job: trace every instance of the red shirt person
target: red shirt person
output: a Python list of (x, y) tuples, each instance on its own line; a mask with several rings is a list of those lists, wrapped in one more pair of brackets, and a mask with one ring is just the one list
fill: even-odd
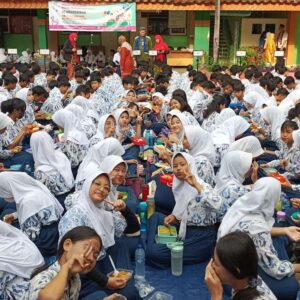
[(121, 77), (127, 76), (131, 74), (134, 68), (134, 63), (132, 49), (131, 45), (127, 42), (125, 37), (121, 35), (120, 37), (119, 35), (118, 41), (120, 45), (120, 61)]
[(169, 51), (170, 50), (168, 46), (164, 41), (162, 37), (159, 35), (155, 35), (155, 44), (153, 48), (153, 50), (156, 50), (158, 54), (157, 53), (156, 60), (157, 61), (165, 62), (166, 58), (166, 55)]

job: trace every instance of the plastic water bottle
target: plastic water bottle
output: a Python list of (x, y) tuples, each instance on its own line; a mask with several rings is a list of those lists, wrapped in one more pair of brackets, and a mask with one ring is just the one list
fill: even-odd
[(145, 133), (145, 138), (147, 146), (149, 146), (150, 142), (150, 131), (148, 128)]
[(138, 244), (137, 248), (135, 252), (135, 277), (140, 278), (145, 278), (145, 252), (141, 244)]
[(149, 131), (149, 138), (148, 136), (149, 142), (149, 147), (153, 147), (154, 145), (154, 138), (153, 134)]
[(147, 202), (140, 202), (139, 207), (139, 214), (141, 227), (140, 229), (141, 233), (145, 233), (147, 229)]

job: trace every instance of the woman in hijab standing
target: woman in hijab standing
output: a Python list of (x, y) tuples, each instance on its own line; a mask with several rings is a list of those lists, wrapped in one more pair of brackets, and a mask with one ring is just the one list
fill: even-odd
[(166, 62), (166, 55), (169, 51), (169, 49), (168, 45), (164, 42), (163, 38), (159, 35), (155, 35), (155, 42), (156, 42), (153, 48), (153, 50), (156, 50), (157, 52), (157, 54), (155, 58), (155, 62)]
[(134, 68), (134, 63), (132, 49), (131, 45), (127, 42), (125, 37), (122, 35), (120, 36), (119, 36), (118, 40), (120, 47), (120, 59), (121, 77), (123, 78), (130, 75)]
[(79, 63), (79, 58), (77, 54), (77, 46), (76, 42), (78, 38), (78, 34), (76, 33), (71, 33), (69, 36), (68, 40), (64, 43), (63, 49), (64, 55), (64, 59), (66, 60), (67, 64), (67, 75), (70, 81), (74, 76), (74, 65)]

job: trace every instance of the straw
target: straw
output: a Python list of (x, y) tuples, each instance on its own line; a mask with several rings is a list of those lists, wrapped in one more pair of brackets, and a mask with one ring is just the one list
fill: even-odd
[(109, 259), (114, 270), (114, 275), (118, 275), (119, 271), (117, 270), (113, 261), (110, 255), (108, 255), (109, 257)]

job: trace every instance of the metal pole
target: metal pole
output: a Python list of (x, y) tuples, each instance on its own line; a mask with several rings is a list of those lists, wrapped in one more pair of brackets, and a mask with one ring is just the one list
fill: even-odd
[(215, 64), (218, 60), (219, 48), (220, 30), (220, 12), (221, 0), (215, 0), (215, 18), (214, 29), (213, 48), (213, 60)]

